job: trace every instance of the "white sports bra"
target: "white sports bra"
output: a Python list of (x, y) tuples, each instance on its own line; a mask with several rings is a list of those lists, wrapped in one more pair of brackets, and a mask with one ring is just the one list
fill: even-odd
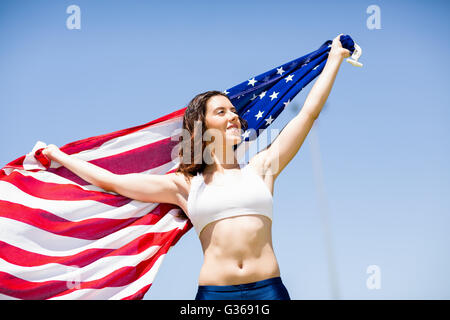
[(267, 216), (272, 220), (273, 206), (273, 198), (269, 189), (262, 179), (248, 164), (245, 166), (239, 164), (241, 169), (238, 175), (229, 175), (225, 174), (209, 184), (204, 183), (203, 173), (198, 173), (192, 179), (187, 205), (188, 210), (187, 214), (196, 231), (198, 236), (204, 227), (211, 222), (229, 217), (251, 214), (257, 214)]

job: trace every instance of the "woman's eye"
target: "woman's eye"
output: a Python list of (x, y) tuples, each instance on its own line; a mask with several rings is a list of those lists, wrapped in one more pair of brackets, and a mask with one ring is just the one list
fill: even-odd
[[(217, 112), (220, 114), (221, 113), (225, 113), (223, 112), (225, 111), (221, 110)], [(235, 110), (230, 111), (234, 113), (237, 114), (237, 111)]]

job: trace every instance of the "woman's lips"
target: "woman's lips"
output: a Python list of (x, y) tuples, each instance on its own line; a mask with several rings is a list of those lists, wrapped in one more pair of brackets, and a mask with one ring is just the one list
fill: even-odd
[(227, 129), (227, 132), (231, 132), (229, 133), (235, 136), (241, 135), (240, 134), (240, 130), (236, 127), (231, 127)]

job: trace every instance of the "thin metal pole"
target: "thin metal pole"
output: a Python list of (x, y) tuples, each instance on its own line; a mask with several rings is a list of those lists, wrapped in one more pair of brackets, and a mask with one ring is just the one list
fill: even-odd
[(323, 172), (320, 153), (319, 138), (317, 132), (317, 120), (316, 120), (310, 132), (310, 141), (313, 171), (316, 189), (318, 203), (318, 207), (320, 215), (328, 264), (328, 272), (331, 290), (332, 299), (340, 299), (340, 293), (338, 281), (338, 277), (336, 267), (334, 260), (334, 256), (332, 244), (332, 239), (329, 221), (329, 207), (325, 191)]

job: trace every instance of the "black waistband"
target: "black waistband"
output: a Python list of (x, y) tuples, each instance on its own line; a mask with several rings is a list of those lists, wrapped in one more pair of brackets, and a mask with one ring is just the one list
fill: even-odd
[(254, 282), (234, 285), (199, 285), (198, 288), (199, 290), (218, 291), (235, 291), (245, 289), (253, 289), (265, 286), (267, 285), (276, 284), (282, 283), (281, 277), (273, 277), (275, 278), (271, 278), (258, 281)]

